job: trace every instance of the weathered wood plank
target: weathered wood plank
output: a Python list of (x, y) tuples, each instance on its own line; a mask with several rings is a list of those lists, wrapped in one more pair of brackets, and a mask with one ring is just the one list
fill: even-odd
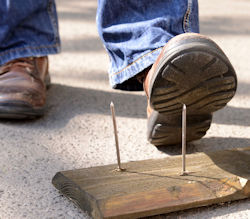
[(111, 165), (60, 172), (55, 175), (52, 182), (57, 189), (74, 202), (82, 209), (89, 212), (94, 218), (135, 218), (160, 214), (223, 202), (247, 198), (250, 197), (250, 146), (249, 148), (212, 152), (207, 154), (203, 153), (193, 154), (187, 155), (187, 169), (190, 175), (184, 176), (180, 176), (181, 170), (181, 156), (168, 157), (164, 159), (139, 161), (134, 162), (124, 163), (125, 172), (115, 171), (116, 165)]

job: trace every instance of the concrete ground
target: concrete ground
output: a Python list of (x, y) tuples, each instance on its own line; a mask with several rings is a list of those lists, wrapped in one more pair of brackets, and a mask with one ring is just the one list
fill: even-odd
[[(107, 70), (110, 63), (98, 37), (95, 22), (96, 1), (90, 0), (57, 0), (60, 24), (60, 30), (62, 41), (62, 54), (50, 56), (50, 70), (53, 84), (48, 92), (48, 111), (44, 117), (35, 121), (19, 122), (0, 121), (0, 137), (1, 141), (0, 160), (0, 219), (16, 218), (90, 218), (87, 214), (82, 212), (52, 186), (51, 179), (57, 171), (101, 165), (114, 163), (116, 161), (109, 105), (111, 100), (115, 103), (117, 115), (122, 160), (127, 161), (160, 158), (180, 153), (180, 147), (168, 148), (159, 150), (146, 141), (146, 99), (142, 92), (131, 93), (112, 90), (108, 83)], [(235, 97), (226, 108), (214, 114), (213, 124), (204, 139), (189, 144), (188, 153), (218, 150), (229, 148), (250, 146), (250, 79), (249, 75), (250, 25), (250, 0), (200, 0), (200, 10), (201, 32), (213, 38), (224, 50), (232, 62), (238, 74), (239, 87)], [(250, 218), (250, 199), (227, 204), (195, 209), (170, 214), (161, 218)]]

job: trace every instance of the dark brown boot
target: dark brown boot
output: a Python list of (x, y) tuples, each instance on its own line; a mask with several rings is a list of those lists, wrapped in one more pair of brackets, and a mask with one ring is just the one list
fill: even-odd
[(50, 83), (50, 78), (48, 72), (48, 57), (30, 57), (28, 58), (22, 58), (13, 60), (1, 66), (0, 67), (0, 118), (17, 119), (32, 118), (43, 115), (46, 97), (46, 86)]
[(237, 80), (235, 72), (229, 60), (223, 52), (213, 41), (206, 37), (199, 34), (187, 33), (173, 38), (166, 44), (156, 61), (146, 76), (144, 83), (144, 88), (148, 98), (148, 138), (151, 143), (157, 146), (177, 144), (181, 142), (181, 116), (183, 103), (187, 105), (187, 141), (199, 139), (205, 135), (210, 126), (212, 118), (212, 113), (224, 107), (229, 102), (236, 92)]

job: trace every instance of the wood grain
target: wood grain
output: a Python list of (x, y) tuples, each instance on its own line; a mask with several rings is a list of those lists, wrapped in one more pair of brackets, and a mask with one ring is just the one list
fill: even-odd
[(52, 181), (55, 187), (82, 209), (90, 214), (94, 218), (135, 218), (160, 214), (202, 206), (246, 198), (250, 196), (250, 147), (246, 148), (205, 153), (200, 153), (187, 155), (187, 170), (190, 173), (186, 176), (180, 176), (181, 170), (181, 156), (175, 156), (162, 159), (131, 162), (122, 164), (126, 171), (121, 172), (114, 170), (118, 165), (111, 165), (89, 168), (59, 172), (55, 175)]

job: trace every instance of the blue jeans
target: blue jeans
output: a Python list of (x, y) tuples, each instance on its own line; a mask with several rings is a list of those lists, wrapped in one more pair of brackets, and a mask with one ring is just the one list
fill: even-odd
[[(98, 0), (97, 18), (96, 16), (99, 35), (109, 55), (111, 64), (109, 71), (109, 75), (110, 83), (113, 88), (125, 90), (142, 90), (142, 85), (133, 77), (145, 69), (153, 64), (160, 52), (162, 47), (173, 37), (184, 32), (199, 32), (198, 11), (198, 0)], [(22, 1), (18, 0), (0, 0), (0, 65), (10, 60), (21, 57), (35, 56), (39, 56), (56, 53), (60, 50), (60, 43), (58, 31), (57, 17), (54, 0), (26, 0)]]
[(54, 0), (0, 0), (0, 65), (1, 65), (11, 60), (22, 57), (39, 56), (44, 56), (50, 54), (54, 54), (60, 52), (60, 42), (58, 30), (58, 26), (56, 10)]

